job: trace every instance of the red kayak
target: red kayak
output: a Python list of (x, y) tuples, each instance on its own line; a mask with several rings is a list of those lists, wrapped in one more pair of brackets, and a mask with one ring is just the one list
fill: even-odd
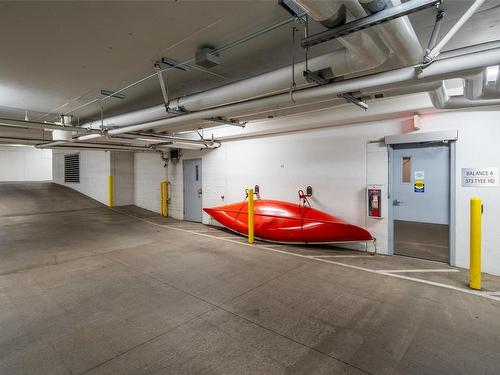
[[(282, 243), (326, 243), (370, 241), (374, 239), (369, 232), (364, 229), (345, 222), (335, 217), (305, 205), (273, 200), (257, 199), (254, 203), (254, 229), (255, 237), (263, 240)], [(204, 208), (204, 211), (225, 227), (244, 235), (248, 234), (248, 216), (247, 211), (248, 205), (245, 201), (212, 208)]]

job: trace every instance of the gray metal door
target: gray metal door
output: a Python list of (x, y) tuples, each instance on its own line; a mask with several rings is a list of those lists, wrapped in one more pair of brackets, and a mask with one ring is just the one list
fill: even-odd
[(183, 172), (184, 194), (184, 220), (197, 222), (201, 222), (202, 218), (202, 167), (201, 159), (183, 160)]
[(393, 207), (394, 231), (394, 253), (447, 262), (449, 257), (450, 188), (450, 154), (449, 145), (439, 143), (434, 145), (400, 145), (394, 147), (392, 162), (393, 168), (391, 200)]

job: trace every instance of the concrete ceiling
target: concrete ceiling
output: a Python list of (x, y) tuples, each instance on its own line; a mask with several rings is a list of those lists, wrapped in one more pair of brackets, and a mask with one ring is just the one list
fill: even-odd
[[(89, 2), (77, 1), (0, 2), (0, 117), (24, 117), (24, 110), (28, 110), (31, 118), (37, 120), (54, 120), (58, 113), (72, 112), (83, 119), (100, 117), (101, 105), (105, 116), (160, 103), (161, 99), (158, 82), (155, 77), (125, 91), (127, 100), (111, 99), (98, 102), (75, 111), (80, 106), (99, 96), (101, 89), (117, 89), (153, 73), (152, 63), (163, 56), (181, 61), (191, 58), (197, 49), (204, 46), (220, 47), (258, 30), (288, 18), (289, 14), (274, 1), (179, 1), (162, 2), (132, 1)], [(293, 23), (223, 53), (221, 65), (210, 70), (212, 74), (193, 69), (187, 72), (173, 71), (167, 74), (173, 97), (221, 85), (289, 64), (291, 60), (290, 34)], [(489, 0), (450, 43), (447, 49), (500, 38), (500, 0)], [(425, 48), (434, 22), (434, 10), (430, 9), (410, 17)], [(443, 3), (447, 14), (442, 31), (447, 31), (473, 0), (448, 0)], [(335, 43), (328, 43), (314, 49), (311, 53), (317, 54), (336, 47)], [(297, 48), (297, 56), (303, 56)]]

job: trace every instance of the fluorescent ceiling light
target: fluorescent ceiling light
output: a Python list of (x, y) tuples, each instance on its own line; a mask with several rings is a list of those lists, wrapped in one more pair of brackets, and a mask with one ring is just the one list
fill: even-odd
[(454, 78), (456, 79), (452, 79), (444, 80), (444, 84), (446, 91), (446, 93), (450, 96), (456, 96), (463, 95), (464, 91), (464, 82), (462, 78)]
[(499, 70), (499, 65), (495, 65), (497, 66), (491, 66), (487, 67), (486, 72), (487, 83), (495, 83), (497, 79)]
[(78, 137), (78, 140), (83, 141), (87, 140), (94, 139), (102, 137), (101, 134), (89, 134), (87, 135), (86, 135)]
[(28, 147), (32, 148), (36, 146), (32, 145), (22, 144), (1, 144), (0, 142), (0, 147), (4, 146), (15, 147)]

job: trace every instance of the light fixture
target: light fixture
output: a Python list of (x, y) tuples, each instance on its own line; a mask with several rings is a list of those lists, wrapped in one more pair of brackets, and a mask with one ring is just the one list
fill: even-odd
[(487, 67), (486, 72), (486, 74), (487, 84), (492, 83), (496, 83), (498, 75), (499, 69), (499, 65), (495, 65), (497, 66), (491, 66)]

